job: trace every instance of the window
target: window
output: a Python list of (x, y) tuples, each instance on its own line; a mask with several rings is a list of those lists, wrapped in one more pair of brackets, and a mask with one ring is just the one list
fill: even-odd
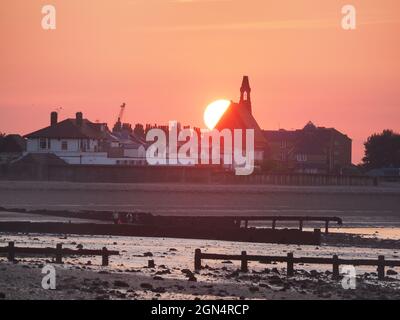
[(281, 140), (280, 147), (282, 148), (286, 148), (287, 146), (287, 141), (283, 140)]
[(68, 150), (68, 141), (62, 141), (61, 144), (61, 149), (65, 151), (66, 150)]
[(297, 154), (296, 156), (296, 160), (299, 162), (306, 162), (307, 160), (307, 155), (305, 154)]
[(43, 138), (40, 138), (39, 143), (40, 149), (47, 149), (47, 139)]
[(84, 152), (86, 152), (87, 148), (86, 140), (80, 140), (80, 150)]

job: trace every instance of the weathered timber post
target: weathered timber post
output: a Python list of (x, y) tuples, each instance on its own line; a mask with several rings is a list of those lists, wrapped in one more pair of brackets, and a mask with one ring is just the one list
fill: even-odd
[(62, 264), (62, 244), (57, 244), (56, 247), (56, 263), (58, 264)]
[(338, 280), (339, 278), (339, 259), (337, 255), (333, 255), (333, 273), (332, 277), (334, 280)]
[(108, 266), (109, 264), (109, 256), (108, 251), (106, 247), (103, 247), (102, 250), (102, 266)]
[(194, 264), (194, 269), (197, 270), (201, 270), (201, 249), (195, 249)]
[(328, 234), (329, 232), (329, 222), (327, 219), (325, 222), (325, 233)]
[(154, 268), (155, 267), (155, 263), (154, 260), (148, 260), (148, 268)]
[(321, 239), (321, 230), (319, 229), (314, 229), (314, 233), (315, 239), (320, 245)]
[(293, 253), (288, 253), (287, 256), (287, 276), (293, 276), (294, 274), (294, 260)]
[(9, 241), (8, 250), (8, 261), (14, 261), (15, 259), (15, 250), (14, 243), (12, 240), (10, 243)]
[(300, 219), (299, 222), (299, 230), (302, 231), (303, 231), (303, 220)]
[(248, 264), (247, 255), (246, 251), (242, 251), (241, 256), (241, 271), (244, 272), (248, 272)]
[(378, 279), (380, 280), (384, 280), (385, 276), (385, 257), (382, 255), (381, 254), (378, 258), (378, 269), (377, 267), (378, 275)]

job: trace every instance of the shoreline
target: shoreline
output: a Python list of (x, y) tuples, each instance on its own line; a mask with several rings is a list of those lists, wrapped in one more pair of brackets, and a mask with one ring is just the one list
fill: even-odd
[[(0, 234), (0, 243), (5, 243), (9, 240), (15, 240), (19, 245), (41, 247), (52, 246), (60, 241), (70, 248), (80, 245), (87, 249), (106, 245), (110, 250), (119, 249), (122, 255), (110, 257), (110, 267), (101, 267), (100, 257), (69, 257), (64, 259), (64, 264), (56, 265), (51, 257), (17, 257), (18, 263), (7, 262), (5, 258), (0, 258), (0, 292), (8, 299), (98, 299), (102, 300), (125, 299), (158, 299), (162, 300), (171, 299), (274, 299), (278, 300), (333, 299), (397, 299), (400, 288), (400, 276), (391, 267), (386, 270), (387, 276), (385, 281), (377, 281), (376, 268), (364, 267), (357, 267), (357, 290), (346, 290), (341, 287), (341, 280), (332, 280), (332, 273), (329, 266), (298, 264), (293, 277), (287, 277), (285, 264), (276, 263), (270, 264), (251, 262), (247, 273), (239, 272), (239, 263), (228, 261), (216, 262), (208, 260), (204, 261), (202, 270), (196, 274), (193, 269), (193, 251), (197, 245), (205, 251), (218, 252), (240, 251), (245, 247), (250, 252), (295, 252), (295, 256), (323, 256), (334, 252), (344, 256), (365, 256), (376, 257), (379, 253), (398, 257), (399, 251), (369, 248), (314, 246), (296, 246), (234, 243), (215, 241), (206, 242), (181, 239), (156, 239), (117, 237), (84, 237), (80, 236)], [(50, 263), (56, 268), (57, 278), (57, 291), (41, 289), (42, 267)], [(148, 259), (155, 260), (155, 268), (147, 268)]]

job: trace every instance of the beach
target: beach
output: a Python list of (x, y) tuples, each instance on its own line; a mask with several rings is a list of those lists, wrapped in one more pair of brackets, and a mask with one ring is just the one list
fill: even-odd
[[(240, 272), (240, 261), (224, 261), (204, 260), (200, 271), (194, 271), (194, 251), (198, 248), (207, 253), (239, 254), (246, 250), (248, 254), (284, 256), (291, 251), (295, 257), (330, 257), (337, 254), (340, 258), (357, 259), (375, 259), (382, 254), (386, 259), (398, 260), (400, 256), (400, 215), (397, 209), (400, 190), (395, 187), (378, 189), (368, 188), (350, 188), (346, 191), (336, 188), (286, 188), (270, 186), (208, 186), (160, 185), (156, 186), (140, 185), (77, 184), (61, 183), (37, 183), (35, 189), (31, 183), (18, 182), (10, 184), (0, 183), (0, 206), (9, 209), (0, 213), (0, 221), (32, 221), (81, 222), (85, 220), (12, 212), (11, 208), (89, 210), (116, 208), (123, 211), (141, 210), (164, 214), (172, 211), (176, 214), (228, 214), (238, 210), (243, 214), (283, 214), (307, 211), (309, 215), (315, 214), (336, 215), (344, 218), (344, 227), (333, 227), (330, 235), (323, 235), (321, 246), (291, 245), (184, 239), (101, 236), (81, 236), (65, 234), (18, 234), (0, 233), (0, 246), (4, 247), (12, 240), (17, 247), (54, 247), (61, 242), (64, 248), (78, 248), (119, 250), (120, 256), (110, 256), (110, 265), (106, 267), (101, 266), (101, 257), (65, 257), (62, 264), (56, 264), (53, 257), (16, 257), (17, 263), (8, 262), (5, 256), (0, 257), (0, 298), (11, 299), (239, 299), (397, 299), (400, 287), (399, 269), (387, 267), (385, 281), (378, 281), (376, 267), (357, 266), (356, 289), (344, 290), (341, 279), (332, 280), (332, 265), (296, 264), (294, 276), (286, 276), (286, 263), (271, 263), (249, 262), (249, 272)], [(41, 285), (43, 267), (48, 264), (55, 266), (57, 277), (57, 290), (44, 290)], [(315, 202), (322, 195), (331, 201)], [(148, 268), (148, 260), (154, 260), (155, 268)], [(201, 195), (209, 197), (209, 201), (201, 203)], [(285, 202), (291, 196), (293, 201)], [(64, 201), (58, 198), (61, 193)]]

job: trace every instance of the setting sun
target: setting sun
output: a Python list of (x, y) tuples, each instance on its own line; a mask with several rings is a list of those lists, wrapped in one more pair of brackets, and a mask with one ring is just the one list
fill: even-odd
[(211, 130), (215, 127), (222, 116), (228, 108), (230, 106), (231, 102), (227, 100), (223, 99), (215, 101), (208, 105), (204, 113), (204, 121), (207, 128)]

